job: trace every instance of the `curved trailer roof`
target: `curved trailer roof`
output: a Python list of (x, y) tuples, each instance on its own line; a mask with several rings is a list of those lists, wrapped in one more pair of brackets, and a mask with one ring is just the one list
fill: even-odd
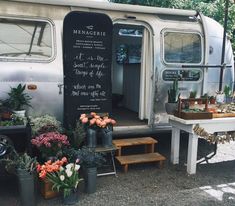
[[(104, 10), (122, 11), (139, 13), (160, 14), (174, 15), (185, 16), (193, 16), (197, 14), (197, 12), (193, 10), (189, 10), (173, 9), (156, 7), (142, 6), (137, 5), (121, 4), (114, 3), (108, 2), (104, 2), (88, 0), (8, 0), (6, 1), (17, 2), (23, 2), (30, 3), (43, 4), (54, 5), (69, 6), (73, 6), (93, 8)], [(7, 0), (2, 0), (5, 1)]]

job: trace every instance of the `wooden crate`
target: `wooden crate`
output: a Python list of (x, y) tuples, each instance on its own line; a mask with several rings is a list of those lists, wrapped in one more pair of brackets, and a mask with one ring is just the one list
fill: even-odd
[(207, 112), (196, 112), (198, 113), (194, 112), (195, 113), (187, 112), (182, 112), (182, 110), (179, 114), (178, 112), (174, 115), (183, 119), (189, 120), (198, 119), (212, 119), (213, 117), (213, 113)]
[(40, 183), (40, 189), (42, 196), (46, 199), (50, 199), (56, 197), (60, 195), (60, 193), (52, 190), (52, 183), (49, 181), (45, 179), (46, 180), (41, 180)]

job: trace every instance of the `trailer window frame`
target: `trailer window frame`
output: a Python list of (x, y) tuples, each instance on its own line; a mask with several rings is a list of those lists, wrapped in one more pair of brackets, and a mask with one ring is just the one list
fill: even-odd
[[(161, 37), (162, 43), (161, 42), (162, 48), (162, 50), (161, 55), (162, 53), (162, 59), (165, 65), (170, 65), (170, 66), (174, 65), (175, 66), (184, 64), (185, 65), (198, 65), (202, 64), (203, 60), (204, 52), (203, 47), (203, 43), (202, 34), (201, 36), (200, 32), (191, 30), (189, 31), (184, 30), (168, 29), (163, 29), (161, 33)], [(198, 36), (200, 41), (200, 48), (199, 48), (201, 52), (200, 59), (200, 61), (196, 62), (186, 62), (182, 61), (178, 62), (177, 61), (173, 62), (173, 61), (170, 62), (165, 59), (165, 35), (166, 33), (170, 33), (187, 34), (193, 34)]]
[[(55, 26), (53, 22), (53, 21), (48, 18), (28, 17), (20, 16), (0, 16), (0, 19), (3, 20), (12, 22), (16, 21), (21, 22), (19, 21), (25, 22), (25, 24), (34, 22), (35, 26), (34, 30), (38, 29), (37, 28), (37, 25), (41, 25), (41, 32), (44, 32), (45, 27), (42, 26), (44, 25), (48, 26), (49, 30), (50, 33), (48, 37), (50, 38), (50, 46), (47, 47), (50, 48), (50, 56), (43, 58), (33, 57), (29, 58), (23, 57), (18, 57), (4, 56), (0, 55), (0, 61), (7, 62), (21, 62), (40, 63), (47, 63), (51, 62), (55, 59), (56, 53), (55, 31)], [(29, 55), (32, 49), (32, 44), (34, 40), (38, 46), (38, 43), (39, 45), (42, 38), (42, 34), (40, 33), (38, 37), (38, 39), (33, 39), (33, 35), (32, 33), (32, 38), (29, 44), (26, 44), (30, 47), (28, 49), (28, 53)], [(26, 53), (25, 50), (23, 54)], [(40, 55), (43, 56), (45, 55)]]

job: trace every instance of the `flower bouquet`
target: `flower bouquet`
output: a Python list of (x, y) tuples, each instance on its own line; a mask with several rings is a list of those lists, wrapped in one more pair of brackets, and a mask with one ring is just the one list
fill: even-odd
[(112, 128), (115, 123), (116, 125), (116, 121), (115, 120), (108, 117), (108, 115), (101, 116), (94, 112), (89, 113), (91, 114), (81, 114), (80, 119), (80, 120), (85, 127), (87, 132), (87, 146), (90, 147), (96, 147), (96, 143), (97, 129), (101, 133), (103, 145), (105, 147), (110, 147), (112, 144)]
[(57, 132), (49, 132), (40, 135), (32, 139), (31, 142), (34, 145), (38, 148), (44, 158), (57, 157), (62, 153), (62, 148), (67, 146), (70, 144), (66, 135), (63, 135)]
[(74, 163), (69, 163), (67, 162), (67, 158), (64, 157), (60, 160), (56, 160), (58, 161), (53, 162), (50, 160), (45, 163), (45, 164), (37, 166), (37, 173), (38, 171), (40, 179), (45, 179), (51, 182), (52, 184), (52, 190), (56, 190), (59, 192), (63, 192), (63, 197), (67, 197), (74, 192), (76, 192), (78, 185), (81, 180), (79, 176), (79, 172), (80, 166), (78, 163), (78, 161)]
[(101, 116), (94, 112), (89, 113), (91, 114), (81, 114), (80, 119), (82, 123), (88, 127), (103, 128), (111, 126), (116, 124), (116, 122), (115, 120), (108, 117), (108, 115)]

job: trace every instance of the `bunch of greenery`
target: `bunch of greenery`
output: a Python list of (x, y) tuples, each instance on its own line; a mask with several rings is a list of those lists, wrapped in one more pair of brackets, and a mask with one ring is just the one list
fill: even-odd
[(75, 128), (68, 128), (70, 129), (66, 130), (66, 133), (69, 139), (70, 145), (72, 147), (76, 149), (78, 149), (84, 141), (85, 139), (86, 133), (84, 128), (80, 121), (77, 121), (76, 124)]
[(16, 169), (20, 169), (25, 170), (30, 173), (31, 173), (36, 170), (37, 162), (36, 157), (32, 157), (30, 156), (26, 153), (20, 154), (16, 151), (12, 145), (8, 145), (10, 152), (6, 157), (6, 158), (0, 160), (0, 161), (5, 163), (5, 166), (7, 171), (11, 171), (15, 172)]
[(94, 148), (82, 147), (81, 149), (77, 149), (71, 148), (64, 151), (64, 153), (68, 158), (69, 162), (73, 162), (77, 160), (78, 159), (80, 160), (80, 164), (83, 166), (88, 167), (96, 167), (100, 166), (106, 161), (103, 154), (99, 152), (95, 152), (95, 150)]

